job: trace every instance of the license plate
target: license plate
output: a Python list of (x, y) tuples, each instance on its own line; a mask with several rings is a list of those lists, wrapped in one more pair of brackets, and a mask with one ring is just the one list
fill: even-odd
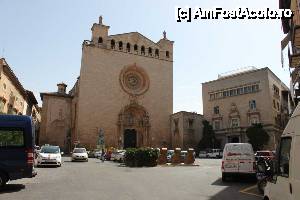
[(43, 161), (51, 162), (55, 162), (57, 160), (53, 159), (43, 159)]
[(225, 163), (225, 168), (236, 168), (236, 164), (232, 163), (227, 163), (226, 165)]

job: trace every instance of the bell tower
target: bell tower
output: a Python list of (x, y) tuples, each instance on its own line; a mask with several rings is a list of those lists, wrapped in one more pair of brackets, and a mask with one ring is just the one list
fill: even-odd
[(101, 45), (105, 45), (107, 40), (108, 35), (108, 31), (110, 27), (103, 24), (103, 17), (101, 16), (99, 17), (99, 21), (98, 23), (94, 23), (91, 29), (92, 31), (92, 40), (91, 38), (92, 43)]
[(173, 47), (174, 41), (171, 41), (167, 39), (167, 35), (166, 31), (163, 31), (163, 38), (159, 40), (159, 42), (157, 43), (161, 49), (162, 49), (160, 53), (161, 53), (161, 58), (165, 59), (166, 60), (173, 60)]

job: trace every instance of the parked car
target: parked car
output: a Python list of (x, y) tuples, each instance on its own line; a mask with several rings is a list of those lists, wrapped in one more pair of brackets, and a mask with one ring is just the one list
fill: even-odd
[(237, 175), (246, 174), (251, 176), (254, 177), (256, 176), (256, 161), (255, 161), (253, 149), (251, 144), (247, 143), (227, 143), (224, 148), (223, 154), (222, 165), (221, 170), (222, 168), (222, 180), (226, 182), (227, 178), (233, 175)]
[(172, 162), (172, 156), (174, 155), (175, 151), (173, 150), (167, 150), (167, 162), (170, 163)]
[(94, 153), (94, 157), (96, 158), (100, 158), (102, 155), (102, 151), (100, 150), (96, 150)]
[(119, 161), (122, 156), (123, 155), (118, 155), (123, 152), (124, 152), (124, 156), (126, 151), (127, 150), (115, 150), (111, 155), (111, 160), (114, 161)]
[(95, 158), (95, 150), (92, 150), (87, 152), (88, 154), (88, 158)]
[(27, 116), (11, 115), (0, 115), (0, 188), (4, 186), (10, 180), (14, 180), (24, 178), (31, 178), (37, 175), (37, 173), (34, 168), (34, 129), (33, 124), (31, 118)]
[(274, 155), (273, 151), (268, 151), (264, 150), (266, 151), (258, 151), (255, 153), (255, 157), (256, 161), (265, 160), (265, 159), (269, 160), (273, 160), (275, 157), (275, 153)]
[(207, 158), (222, 158), (223, 151), (220, 149), (209, 149), (207, 152)]
[(270, 175), (270, 180), (264, 189), (264, 199), (273, 200), (282, 200), (286, 199), (293, 200), (300, 200), (300, 158), (299, 154), (300, 150), (300, 104), (298, 104), (287, 125), (282, 134), (279, 145), (279, 148), (277, 148), (276, 157), (273, 163), (274, 169)]
[(62, 156), (63, 152), (61, 152), (59, 146), (57, 146), (45, 145), (41, 147), (41, 150), (37, 158), (37, 166), (47, 166), (51, 165), (54, 166), (58, 166), (60, 167), (62, 163), (61, 154)]
[(117, 153), (117, 150), (114, 150), (111, 154), (110, 160), (113, 161), (114, 161)]
[(88, 156), (87, 152), (85, 148), (74, 148), (73, 153), (72, 151), (71, 161), (84, 161), (88, 162)]
[(115, 159), (114, 160), (118, 162), (123, 162), (124, 160), (126, 150), (121, 150), (117, 151), (117, 152), (115, 156)]
[(199, 154), (199, 158), (207, 158), (207, 152), (205, 151), (200, 151)]

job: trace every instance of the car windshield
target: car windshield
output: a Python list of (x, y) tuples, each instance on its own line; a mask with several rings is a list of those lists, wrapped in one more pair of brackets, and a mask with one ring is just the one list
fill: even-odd
[(42, 146), (41, 153), (46, 153), (53, 154), (60, 153), (60, 151), (59, 147), (55, 146), (44, 146), (43, 148)]
[(253, 154), (253, 151), (251, 146), (249, 145), (230, 145), (226, 147), (226, 151), (228, 152), (227, 154), (228, 156), (245, 155), (249, 155)]
[(77, 153), (86, 153), (86, 149), (82, 148), (80, 149), (74, 149), (74, 151), (72, 152)]

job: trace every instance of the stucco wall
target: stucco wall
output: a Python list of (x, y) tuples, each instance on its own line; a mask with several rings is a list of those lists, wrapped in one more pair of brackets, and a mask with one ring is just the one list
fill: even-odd
[[(196, 148), (197, 145), (202, 137), (203, 133), (203, 126), (202, 122), (204, 119), (203, 115), (198, 114), (189, 112), (181, 111), (170, 116), (171, 133), (172, 143), (172, 148), (174, 149), (178, 147), (182, 148), (182, 149), (186, 150), (189, 148)], [(178, 120), (178, 129), (176, 132), (175, 123), (176, 120)], [(192, 127), (189, 127), (189, 120), (192, 119), (193, 123)]]
[[(26, 109), (27, 105), (25, 97), (23, 96), (14, 84), (9, 78), (5, 72), (3, 71), (3, 67), (1, 66), (1, 70), (0, 89), (0, 96), (5, 98), (6, 100), (3, 111), (1, 112), (6, 113), (7, 113), (8, 109), (8, 105), (9, 103), (17, 110), (17, 114), (20, 113), (24, 115), (26, 114)], [(15, 97), (14, 99), (10, 99), (11, 94)]]

